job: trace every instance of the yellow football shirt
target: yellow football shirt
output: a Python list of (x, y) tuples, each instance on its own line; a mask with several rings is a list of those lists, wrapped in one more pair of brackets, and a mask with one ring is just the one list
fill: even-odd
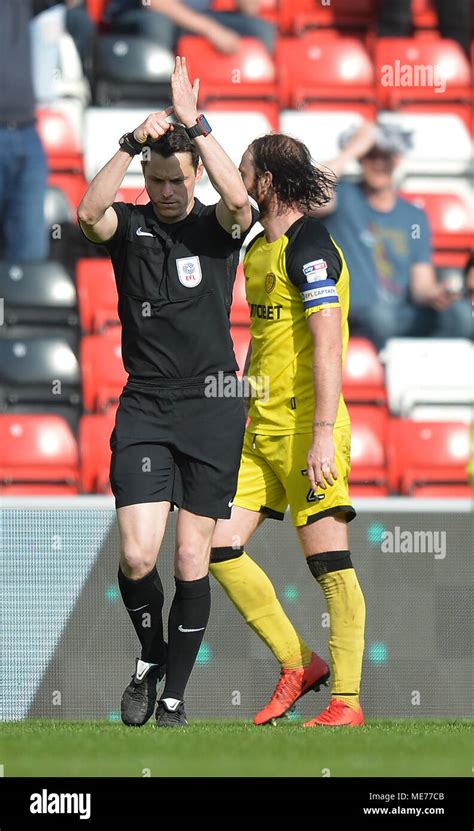
[[(322, 222), (314, 217), (302, 216), (275, 242), (267, 242), (263, 232), (249, 244), (244, 260), (246, 295), (251, 317), (251, 360), (248, 372), (250, 383), (257, 394), (251, 396), (249, 412), (250, 422), (248, 429), (253, 433), (265, 435), (285, 435), (312, 432), (315, 401), (313, 379), (313, 337), (306, 320), (310, 315), (332, 306), (341, 308), (343, 360), (346, 352), (348, 340), (349, 272), (342, 252), (331, 237)], [(335, 426), (347, 425), (350, 420), (344, 399), (341, 394)]]

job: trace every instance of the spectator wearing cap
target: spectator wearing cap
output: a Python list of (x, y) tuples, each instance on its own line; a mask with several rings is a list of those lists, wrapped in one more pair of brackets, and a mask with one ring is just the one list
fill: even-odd
[(335, 241), (344, 250), (351, 276), (351, 302), (349, 320), (352, 334), (367, 337), (380, 349), (389, 337), (419, 336), (471, 337), (472, 323), (470, 305), (460, 291), (456, 293), (447, 286), (437, 282), (432, 260), (430, 231), (426, 212), (399, 196), (396, 183), (396, 171), (402, 157), (411, 145), (410, 134), (396, 126), (365, 122), (358, 129), (346, 131), (340, 138), (341, 153), (327, 164), (338, 177), (342, 176), (350, 162), (358, 159), (361, 170), (361, 180), (356, 183), (343, 180), (338, 187), (336, 197), (326, 206), (318, 211)]
[(147, 0), (146, 4), (139, 0), (109, 0), (104, 18), (110, 25), (112, 31), (129, 34), (136, 34), (151, 38), (165, 48), (174, 51), (179, 37), (184, 34), (195, 34), (207, 38), (217, 50), (228, 55), (238, 51), (241, 36), (253, 37), (261, 40), (271, 54), (274, 49), (276, 33), (274, 25), (258, 17), (260, 0), (236, 0), (237, 11), (233, 12), (219, 12), (211, 10), (212, 0)]

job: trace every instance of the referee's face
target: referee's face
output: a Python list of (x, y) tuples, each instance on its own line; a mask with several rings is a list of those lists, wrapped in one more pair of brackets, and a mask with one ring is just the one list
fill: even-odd
[(173, 223), (186, 217), (193, 207), (195, 185), (202, 175), (202, 164), (195, 173), (190, 153), (178, 153), (166, 158), (153, 151), (150, 156), (150, 160), (143, 164), (143, 168), (146, 189), (158, 218), (165, 223)]

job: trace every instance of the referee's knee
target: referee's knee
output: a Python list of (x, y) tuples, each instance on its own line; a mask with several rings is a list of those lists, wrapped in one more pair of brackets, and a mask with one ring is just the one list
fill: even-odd
[(242, 546), (237, 547), (229, 546), (224, 546), (220, 547), (211, 547), (210, 563), (211, 565), (220, 563), (237, 558), (243, 555), (244, 551), (244, 547)]

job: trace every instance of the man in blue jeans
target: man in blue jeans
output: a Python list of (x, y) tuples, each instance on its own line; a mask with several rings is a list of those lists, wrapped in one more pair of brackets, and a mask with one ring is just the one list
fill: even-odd
[(47, 179), (47, 165), (44, 152), (35, 125), (35, 106), (32, 82), (29, 23), (34, 15), (56, 4), (57, 0), (1, 0), (0, 50), (0, 258), (15, 262), (26, 262), (46, 259), (48, 252), (48, 238), (44, 215), (44, 201)]
[(258, 38), (264, 43), (270, 53), (273, 52), (276, 34), (274, 25), (257, 17), (260, 4), (259, 0), (236, 0), (237, 12), (216, 12), (211, 10), (212, 0), (149, 0), (145, 3), (140, 0), (109, 0), (104, 19), (110, 23), (113, 31), (150, 37), (162, 46), (174, 51), (180, 35), (193, 34), (204, 36), (222, 53), (231, 54), (237, 51), (241, 36)]
[(350, 129), (340, 137), (341, 153), (327, 165), (339, 177), (343, 175), (350, 161), (359, 160), (362, 178), (356, 183), (342, 180), (337, 189), (337, 197), (318, 212), (337, 244), (343, 248), (351, 275), (351, 302), (349, 320), (351, 334), (369, 338), (380, 349), (390, 337), (434, 336), (441, 337), (471, 337), (472, 321), (470, 305), (460, 292), (452, 291), (449, 286), (437, 282), (432, 262), (431, 236), (426, 212), (399, 195), (395, 175), (398, 164), (410, 145), (410, 136), (398, 127), (365, 122), (356, 130)]

